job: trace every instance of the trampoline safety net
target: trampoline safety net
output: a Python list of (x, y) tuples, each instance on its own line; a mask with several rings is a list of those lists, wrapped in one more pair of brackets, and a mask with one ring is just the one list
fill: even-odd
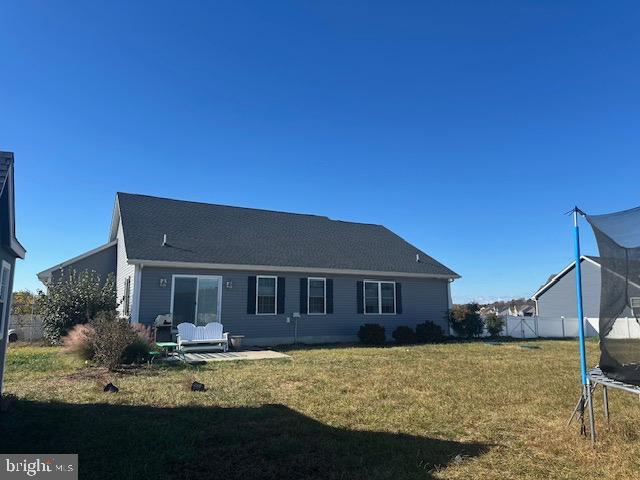
[(587, 220), (593, 229), (597, 241), (601, 266), (601, 286), (599, 331), (601, 355), (600, 360), (600, 368), (608, 377), (631, 384), (640, 385), (640, 338), (631, 338), (625, 321), (618, 319), (635, 317), (637, 323), (640, 319), (640, 208), (602, 215), (586, 215)]

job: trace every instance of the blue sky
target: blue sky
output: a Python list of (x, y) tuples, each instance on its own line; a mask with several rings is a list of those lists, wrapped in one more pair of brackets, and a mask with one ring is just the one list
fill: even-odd
[[(116, 190), (219, 203), (327, 215), (333, 218), (384, 224), (464, 276), (452, 287), (455, 302), (529, 295), (549, 276), (572, 260), (571, 220), (562, 214), (576, 204), (592, 214), (639, 206), (638, 186), (640, 139), (640, 6), (635, 2), (558, 1), (354, 2), (51, 2), (18, 1), (0, 3), (3, 31), (0, 41), (0, 149), (16, 152), (17, 233), (29, 256), (17, 266), (15, 288), (39, 288), (35, 273), (105, 242)], [(585, 228), (584, 253), (595, 253), (594, 243)]]

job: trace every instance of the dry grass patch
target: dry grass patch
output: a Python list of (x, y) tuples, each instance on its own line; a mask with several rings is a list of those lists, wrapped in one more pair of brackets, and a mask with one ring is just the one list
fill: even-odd
[[(579, 392), (577, 346), (574, 341), (539, 341), (537, 350), (524, 349), (516, 342), (493, 346), (481, 342), (471, 343), (372, 348), (340, 347), (290, 350), (291, 360), (212, 363), (198, 367), (161, 365), (125, 373), (106, 373), (60, 355), (55, 348), (23, 347), (9, 349), (6, 390), (17, 398), (12, 412), (1, 420), (6, 435), (0, 439), (1, 451), (78, 451), (82, 470), (94, 478), (111, 478), (115, 470), (120, 477), (159, 478), (333, 478), (337, 479), (428, 478), (458, 479), (467, 478), (582, 478), (634, 478), (640, 470), (640, 449), (637, 426), (640, 421), (640, 405), (634, 396), (611, 392), (612, 428), (604, 428), (599, 397), (596, 403), (601, 436), (595, 449), (577, 434), (577, 426), (564, 427)], [(111, 381), (121, 389), (118, 394), (107, 394), (96, 388), (96, 381)], [(191, 392), (186, 386), (195, 380), (206, 384), (207, 392)], [(589, 343), (591, 364), (597, 361), (597, 344)]]

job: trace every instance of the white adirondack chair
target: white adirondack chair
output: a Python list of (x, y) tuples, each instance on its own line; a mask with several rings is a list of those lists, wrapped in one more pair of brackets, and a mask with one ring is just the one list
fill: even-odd
[(177, 326), (178, 331), (177, 340), (178, 348), (181, 352), (192, 351), (204, 351), (214, 349), (222, 349), (225, 353), (228, 348), (228, 333), (223, 331), (223, 325), (217, 322), (213, 322), (203, 326), (196, 326), (191, 323), (182, 323)]

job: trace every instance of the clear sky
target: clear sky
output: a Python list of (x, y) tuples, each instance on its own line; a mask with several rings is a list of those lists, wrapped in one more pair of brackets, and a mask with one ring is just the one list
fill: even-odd
[[(217, 203), (327, 215), (332, 218), (384, 224), (463, 276), (453, 287), (454, 301), (528, 296), (549, 276), (572, 260), (571, 219), (562, 214), (576, 204), (592, 214), (639, 206), (640, 147), (640, 4), (635, 2), (569, 1), (264, 2), (79, 2), (1, 1), (0, 149), (16, 153), (17, 233), (29, 256), (17, 266), (15, 289), (38, 289), (37, 272), (106, 242), (116, 190)], [(585, 227), (585, 254), (596, 252)]]

